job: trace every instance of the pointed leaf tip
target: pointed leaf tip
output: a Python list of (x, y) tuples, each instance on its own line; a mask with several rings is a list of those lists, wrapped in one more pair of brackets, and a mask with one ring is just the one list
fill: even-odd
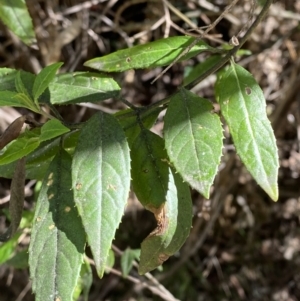
[(222, 153), (223, 139), (223, 132), (221, 123), (218, 115), (213, 113), (213, 108), (210, 102), (185, 89), (182, 89), (170, 99), (170, 103), (165, 116), (164, 134), (166, 147), (170, 160), (186, 182), (207, 198), (209, 199), (210, 189), (218, 169)]
[(221, 111), (228, 125), (238, 154), (248, 170), (256, 181), (275, 202), (278, 198), (278, 188), (277, 181), (279, 164), (277, 147), (275, 137), (269, 120), (266, 113), (266, 102), (263, 93), (261, 89), (251, 74), (241, 66), (234, 63), (224, 71), (221, 71), (215, 86), (217, 99), (220, 105)]
[(125, 134), (122, 128), (114, 116), (102, 112), (98, 112), (82, 128), (74, 154), (72, 168), (73, 186), (75, 201), (87, 235), (87, 239), (92, 251), (98, 275), (102, 277), (105, 270), (106, 263), (111, 245), (123, 214), (127, 200), (130, 187), (130, 160), (129, 149)]

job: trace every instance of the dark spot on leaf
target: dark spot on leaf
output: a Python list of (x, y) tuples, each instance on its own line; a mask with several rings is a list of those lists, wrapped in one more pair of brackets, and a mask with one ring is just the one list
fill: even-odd
[(129, 57), (127, 57), (126, 60), (127, 63), (130, 63), (131, 62), (131, 58)]
[(148, 173), (150, 171), (148, 169), (144, 169), (143, 171), (144, 173)]
[(247, 87), (245, 89), (247, 95), (250, 95), (252, 92), (251, 88)]

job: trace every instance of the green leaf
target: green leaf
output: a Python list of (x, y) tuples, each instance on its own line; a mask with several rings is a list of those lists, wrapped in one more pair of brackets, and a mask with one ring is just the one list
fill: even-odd
[(22, 229), (26, 228), (30, 228), (31, 227), (34, 216), (34, 212), (30, 211), (23, 211), (22, 217), (19, 228)]
[(29, 98), (29, 94), (28, 91), (24, 85), (24, 84), (21, 77), (21, 72), (19, 71), (17, 71), (15, 79), (15, 86), (18, 93), (21, 93), (27, 95)]
[(17, 253), (11, 258), (6, 262), (6, 264), (16, 269), (24, 269), (28, 268), (28, 249), (21, 251)]
[[(186, 36), (178, 36), (174, 37), (171, 37), (144, 44), (121, 50), (115, 52), (99, 58), (95, 58), (84, 63), (85, 66), (107, 72), (119, 72), (131, 69), (144, 68), (153, 68), (167, 65), (173, 62), (179, 54), (191, 44), (196, 39)], [(204, 51), (214, 51), (214, 49), (201, 40), (185, 55), (178, 61), (186, 60)]]
[(4, 106), (23, 107), (29, 109), (35, 112), (38, 112), (37, 108), (36, 108), (31, 100), (24, 94), (19, 93), (11, 91), (0, 91), (0, 106)]
[(0, 245), (0, 264), (2, 264), (6, 262), (12, 257), (15, 252), (16, 248), (18, 244), (18, 240), (21, 234), (22, 233), (16, 233), (10, 240)]
[(0, 106), (5, 106), (24, 107), (35, 112), (39, 113), (39, 108), (37, 108), (33, 101), (28, 89), (32, 87), (35, 77), (33, 74), (27, 72), (14, 70), (15, 69), (4, 68), (0, 68)]
[(49, 85), (48, 89), (42, 94), (40, 98), (40, 102), (52, 103), (53, 104), (64, 105), (72, 103), (95, 102), (102, 101), (109, 98), (116, 97), (119, 95), (120, 88), (118, 84), (110, 77), (106, 75), (102, 74), (85, 72), (76, 72), (72, 73), (62, 74), (57, 75), (54, 79)]
[(213, 55), (208, 58), (203, 62), (190, 69), (188, 73), (186, 75), (185, 73), (183, 85), (185, 86), (192, 82), (198, 78), (203, 74), (209, 69), (213, 66), (217, 64), (222, 58), (220, 55)]
[(125, 279), (129, 274), (133, 266), (134, 260), (139, 259), (140, 255), (140, 249), (135, 249), (135, 250), (128, 248), (124, 251), (124, 252), (121, 257), (121, 264), (122, 274)]
[(23, 107), (27, 107), (27, 105), (25, 105), (15, 98), (15, 97), (18, 93), (10, 91), (0, 91), (0, 106), (6, 106)]
[(274, 134), (266, 114), (266, 102), (262, 91), (251, 74), (239, 65), (233, 63), (227, 70), (220, 73), (215, 87), (217, 99), (220, 105), (222, 114), (228, 125), (238, 154), (248, 170), (257, 182), (273, 200), (278, 200), (278, 188), (277, 184), (278, 168), (279, 167), (277, 149)]
[(132, 163), (131, 161), (132, 173), (132, 184), (134, 192), (139, 200), (147, 209), (152, 210), (152, 208), (160, 208), (163, 203), (165, 202), (168, 189), (168, 159), (167, 154), (164, 148), (164, 140), (160, 137), (150, 131), (145, 129), (139, 135), (136, 139), (131, 149), (131, 155)]
[[(42, 180), (48, 168), (50, 163), (55, 155), (59, 149), (60, 142), (61, 138), (56, 138), (51, 141), (47, 141), (43, 142), (32, 152), (27, 156), (26, 163), (26, 179), (35, 179)], [(75, 146), (77, 144), (79, 133), (78, 131), (74, 131), (64, 135), (64, 148), (68, 153), (73, 154)], [(13, 173), (15, 169), (15, 162), (3, 165), (0, 165), (0, 176), (6, 178), (12, 178)]]
[(79, 299), (81, 293), (83, 295), (83, 299), (84, 301), (88, 301), (88, 297), (91, 286), (93, 282), (93, 277), (92, 270), (88, 261), (86, 260), (85, 259), (81, 267), (80, 276), (77, 283), (73, 296), (73, 300), (75, 301)]
[(27, 155), (37, 148), (40, 144), (39, 139), (39, 129), (33, 129), (35, 130), (27, 131), (19, 136), (20, 137), (15, 140), (14, 140), (7, 145), (0, 154), (0, 165), (7, 164), (17, 160)]
[(105, 272), (108, 274), (109, 272), (110, 274), (110, 269), (114, 266), (115, 262), (115, 257), (114, 253), (112, 249), (110, 249), (108, 255), (106, 262)]
[(165, 116), (164, 134), (166, 147), (170, 160), (186, 182), (187, 182), (195, 189), (209, 199), (210, 189), (218, 169), (222, 152), (222, 126), (219, 117), (213, 111), (213, 107), (209, 101), (196, 95), (186, 89), (182, 89), (171, 98), (169, 106)]
[(85, 243), (85, 235), (80, 218), (76, 209), (73, 197), (71, 178), (71, 158), (64, 150), (60, 150), (51, 163), (48, 170), (41, 189), (36, 205), (36, 209), (29, 250), (29, 259), (30, 273), (32, 281), (32, 288), (36, 295), (36, 301), (71, 300), (78, 279), (83, 258)]
[(39, 138), (40, 142), (44, 141), (49, 140), (56, 137), (66, 133), (70, 131), (70, 129), (64, 126), (60, 121), (56, 119), (52, 119), (45, 123), (41, 128), (41, 134)]
[(21, 79), (29, 94), (32, 89), (34, 81), (36, 76), (34, 74), (20, 70), (20, 71), (14, 69), (6, 68), (0, 68), (0, 91), (5, 91), (18, 92), (16, 88), (15, 83), (16, 77), (18, 72), (20, 72)]
[(162, 263), (179, 250), (189, 235), (192, 223), (192, 202), (188, 185), (182, 181), (181, 177), (169, 168), (169, 175), (168, 192), (166, 198), (166, 202), (158, 211), (154, 211), (157, 221), (157, 228), (142, 242), (139, 269), (139, 274), (144, 274), (160, 266)]
[[(127, 110), (123, 110), (116, 113), (115, 116), (118, 120), (122, 126), (127, 138), (129, 145), (131, 146), (141, 131), (141, 127), (139, 125), (137, 121), (137, 118), (135, 114), (132, 115), (134, 116), (126, 117), (127, 114), (132, 113), (133, 113), (132, 109), (125, 109)], [(164, 109), (160, 107), (146, 115), (142, 115), (141, 114), (140, 119), (143, 124), (144, 128), (150, 129), (153, 125), (157, 119), (159, 114), (159, 113)]]
[(16, 98), (19, 103), (21, 105), (18, 105), (18, 106), (27, 108), (32, 111), (38, 113), (40, 112), (40, 110), (35, 103), (31, 100), (27, 94), (22, 93), (18, 93), (15, 96), (15, 100)]
[(54, 78), (58, 69), (64, 64), (60, 62), (59, 63), (55, 63), (48, 66), (41, 70), (41, 72), (37, 75), (34, 83), (32, 92), (34, 99), (35, 103), (36, 102), (40, 96), (46, 89)]
[(81, 131), (73, 159), (72, 171), (74, 195), (76, 204), (84, 226), (89, 244), (95, 261), (95, 265), (99, 276), (102, 277), (110, 248), (117, 228), (121, 220), (125, 208), (130, 186), (130, 162), (129, 149), (123, 129), (113, 116), (102, 112), (98, 112), (84, 126)]
[(11, 236), (15, 234), (19, 226), (21, 221), (24, 203), (25, 195), (24, 197), (25, 175), (25, 156), (17, 162), (14, 174), (12, 179), (10, 188), (11, 192), (9, 204), (9, 210), (11, 222), (8, 228), (4, 233), (0, 235), (0, 241), (6, 241), (11, 238)]
[(16, 35), (21, 39), (24, 43), (29, 45), (35, 42), (35, 35), (31, 18), (27, 9), (25, 0), (2, 0), (0, 4), (0, 17), (4, 24)]

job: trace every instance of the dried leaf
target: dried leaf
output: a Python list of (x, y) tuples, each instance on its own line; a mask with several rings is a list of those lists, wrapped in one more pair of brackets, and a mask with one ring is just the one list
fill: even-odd
[(22, 157), (17, 163), (11, 184), (11, 194), (9, 206), (9, 210), (11, 218), (11, 223), (9, 227), (5, 233), (0, 235), (0, 241), (6, 241), (11, 238), (11, 236), (15, 234), (19, 226), (22, 216), (23, 207), (24, 201), (24, 194), (25, 172), (25, 157)]
[(26, 121), (26, 115), (21, 115), (23, 116), (18, 117), (14, 122), (10, 124), (3, 134), (1, 135), (0, 140), (0, 150), (4, 148), (7, 144), (18, 137), (20, 133), (25, 121)]

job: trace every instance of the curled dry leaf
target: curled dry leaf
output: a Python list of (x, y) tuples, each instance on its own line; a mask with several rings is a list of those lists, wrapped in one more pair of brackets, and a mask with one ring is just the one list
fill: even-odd
[(190, 231), (192, 220), (192, 203), (189, 188), (187, 184), (183, 182), (180, 176), (170, 169), (169, 172), (169, 178), (168, 189), (165, 202), (158, 208), (148, 205), (147, 208), (149, 210), (154, 214), (157, 221), (157, 228), (141, 243), (141, 251), (139, 269), (139, 274), (144, 274), (158, 267), (171, 256), (179, 250), (188, 236)]
[(11, 184), (11, 194), (9, 206), (9, 210), (11, 218), (11, 223), (9, 227), (4, 234), (0, 234), (0, 241), (6, 241), (12, 237), (17, 230), (19, 226), (22, 216), (23, 207), (24, 201), (24, 194), (25, 172), (25, 157), (22, 157), (17, 163)]
[(6, 145), (19, 136), (25, 121), (26, 121), (27, 117), (26, 115), (21, 115), (23, 116), (18, 117), (14, 122), (10, 124), (3, 134), (1, 135), (0, 140), (0, 150), (4, 148)]

